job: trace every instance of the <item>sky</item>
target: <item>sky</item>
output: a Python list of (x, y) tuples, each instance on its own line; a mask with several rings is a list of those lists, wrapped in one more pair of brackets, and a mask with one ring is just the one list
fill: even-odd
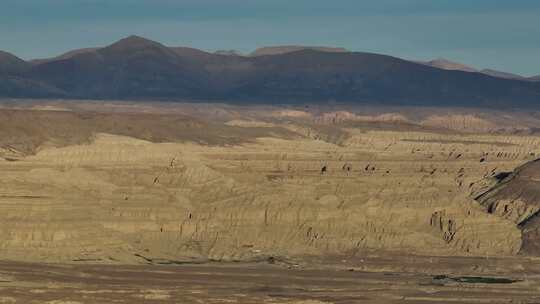
[(55, 56), (72, 49), (87, 47), (104, 46), (132, 34), (142, 36), (170, 46), (188, 46), (206, 50), (233, 49), (247, 53), (258, 47), (274, 45), (315, 45), (344, 47), (353, 51), (375, 52), (412, 60), (426, 60), (442, 57), (480, 68), (490, 68), (529, 76), (540, 75), (540, 0), (265, 0), (1, 0), (0, 19), (0, 49), (14, 54), (24, 59), (31, 59)]

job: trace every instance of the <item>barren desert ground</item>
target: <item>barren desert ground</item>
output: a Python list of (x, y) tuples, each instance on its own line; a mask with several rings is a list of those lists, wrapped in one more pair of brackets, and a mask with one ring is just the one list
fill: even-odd
[(3, 102), (0, 113), (0, 303), (303, 303), (540, 303), (540, 225), (538, 195), (540, 170), (535, 160), (540, 156), (540, 138), (535, 127), (540, 124), (540, 112), (415, 108), (362, 108), (299, 106), (237, 106), (217, 104), (118, 103), (68, 102)]

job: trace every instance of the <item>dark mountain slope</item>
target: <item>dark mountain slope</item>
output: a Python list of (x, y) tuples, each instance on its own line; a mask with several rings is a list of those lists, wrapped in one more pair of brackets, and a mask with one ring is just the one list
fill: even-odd
[(233, 102), (256, 102), (279, 103), (319, 102), (370, 103), (405, 105), (456, 106), (525, 107), (540, 106), (540, 83), (496, 78), (479, 73), (444, 70), (388, 56), (368, 53), (336, 52), (325, 52), (307, 49), (270, 56), (244, 57), (214, 54), (190, 48), (180, 47), (170, 48), (158, 43), (136, 36), (131, 36), (106, 47), (72, 54), (55, 60), (30, 65), (24, 62), (20, 63), (21, 69), (10, 68), (3, 77), (12, 77), (0, 85), (0, 97), (36, 97), (38, 92), (45, 96), (93, 99), (156, 99), (179, 100), (219, 100)]
[(59, 89), (46, 83), (30, 79), (17, 76), (12, 76), (0, 75), (0, 97), (23, 98), (68, 98), (70, 95)]
[(6, 52), (0, 51), (0, 75), (11, 74), (19, 74), (25, 71), (29, 68), (30, 64), (23, 60), (11, 54)]
[(526, 80), (526, 78), (522, 76), (516, 74), (505, 72), (489, 69), (484, 69), (480, 71), (480, 72), (487, 75), (500, 78), (509, 79), (522, 80)]
[(0, 51), (0, 96), (15, 97), (22, 97), (41, 98), (66, 96), (66, 94), (60, 90), (48, 84), (25, 77), (31, 66), (31, 64), (7, 52)]
[(99, 49), (100, 48), (85, 48), (81, 49), (78, 49), (70, 51), (58, 56), (50, 58), (38, 59), (31, 60), (30, 63), (34, 65), (46, 63), (48, 62), (61, 60), (68, 59), (80, 54), (90, 53), (95, 51)]
[(67, 59), (38, 65), (33, 67), (29, 76), (49, 83), (61, 89), (69, 92), (73, 97), (82, 98), (116, 98), (120, 99), (155, 98), (168, 98), (198, 96), (200, 88), (202, 70), (194, 67), (193, 63), (182, 59), (172, 50), (158, 43), (138, 37), (132, 36), (104, 48), (88, 53), (79, 54)]
[(332, 100), (351, 102), (373, 102), (389, 104), (456, 105), (491, 105), (495, 106), (528, 105), (540, 102), (540, 86), (530, 83), (496, 78), (477, 73), (457, 71), (447, 71), (418, 64), (388, 56), (365, 53), (332, 53), (307, 50), (276, 56), (257, 57), (253, 62), (255, 66), (254, 70), (244, 86), (237, 88), (237, 97), (279, 100), (327, 101)]

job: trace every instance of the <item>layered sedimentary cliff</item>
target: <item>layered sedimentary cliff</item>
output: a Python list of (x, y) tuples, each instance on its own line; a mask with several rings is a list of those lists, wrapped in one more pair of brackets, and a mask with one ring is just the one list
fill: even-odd
[[(505, 207), (494, 207), (491, 213), (471, 198), (471, 193), (481, 193), (491, 185), (485, 181), (534, 158), (540, 147), (540, 139), (533, 136), (455, 134), (399, 130), (369, 130), (353, 128), (340, 128), (339, 142), (332, 142), (327, 126), (287, 122), (280, 125), (298, 139), (273, 137), (271, 132), (256, 131), (265, 136), (229, 146), (205, 145), (193, 141), (156, 143), (132, 137), (100, 133), (94, 135), (91, 142), (66, 146), (45, 145), (34, 155), (23, 155), (15, 161), (1, 160), (0, 193), (0, 254), (2, 258), (36, 261), (163, 262), (209, 259), (222, 260), (246, 260), (313, 255), (360, 255), (373, 250), (392, 251), (431, 255), (513, 255), (535, 243), (529, 240), (533, 234), (521, 235), (530, 226), (521, 227), (517, 222), (535, 210), (518, 208), (504, 216), (497, 215)], [(272, 131), (280, 121), (269, 125), (255, 124)], [(253, 129), (253, 125), (235, 124), (237, 128)]]
[(522, 246), (520, 252), (524, 254), (535, 255), (540, 254), (540, 160), (534, 160), (519, 167), (512, 172), (505, 173), (500, 175), (496, 183), (492, 188), (478, 196), (477, 199), (489, 214), (494, 214), (513, 223), (521, 230), (522, 236)]

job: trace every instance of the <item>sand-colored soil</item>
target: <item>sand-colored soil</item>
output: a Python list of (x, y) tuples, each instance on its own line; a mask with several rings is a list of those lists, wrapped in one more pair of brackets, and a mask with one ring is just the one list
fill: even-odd
[[(485, 205), (473, 199), (496, 184), (498, 175), (536, 158), (540, 150), (540, 137), (527, 133), (490, 132), (486, 125), (480, 125), (483, 131), (462, 133), (458, 128), (424, 127), (422, 123), (403, 121), (398, 114), (378, 115), (381, 120), (339, 121), (315, 118), (299, 114), (284, 116), (290, 110), (233, 109), (218, 106), (213, 115), (193, 117), (194, 109), (131, 113), (70, 110), (2, 110), (0, 163), (0, 260), (73, 264), (171, 264), (216, 261), (222, 262), (299, 261), (332, 256), (360, 259), (368, 255), (441, 257), (450, 256), (457, 261), (468, 261), (463, 257), (504, 258), (500, 265), (466, 269), (465, 274), (492, 273), (501, 270), (500, 275), (520, 275), (526, 257), (516, 257), (522, 248), (523, 235), (514, 219), (488, 212)], [(178, 293), (148, 285), (132, 298), (132, 303), (150, 301), (168, 301)], [(285, 297), (271, 299), (270, 303), (333, 303), (333, 297)], [(383, 285), (408, 284), (403, 278), (393, 279), (379, 273), (360, 278)], [(389, 302), (409, 297), (412, 302), (429, 301), (429, 294), (388, 293)], [(527, 283), (520, 283), (526, 295), (540, 292)], [(354, 279), (338, 273), (336, 279), (352, 286)], [(18, 300), (20, 295), (12, 291), (0, 301)], [(59, 300), (91, 303), (78, 296)], [(494, 298), (470, 296), (477, 302), (490, 302)], [(421, 264), (405, 272), (423, 273)], [(419, 275), (413, 279), (416, 288), (425, 277)], [(365, 269), (376, 272), (396, 264), (388, 266)], [(374, 298), (365, 294), (363, 300), (372, 304)], [(9, 263), (0, 266), (0, 275), (12, 276), (2, 271)], [(354, 297), (338, 303), (356, 303)], [(449, 125), (471, 121), (456, 119)], [(323, 278), (322, 272), (312, 276)]]
[[(12, 262), (0, 262), (0, 299), (0, 303), (63, 303), (83, 303), (87, 304), (116, 303), (230, 303), (314, 304), (355, 303), (536, 303), (540, 300), (540, 284), (538, 262), (512, 259), (456, 258), (414, 258), (388, 254), (385, 258), (369, 257), (345, 260), (327, 259), (310, 264), (252, 263), (153, 266), (97, 265), (49, 265)], [(478, 269), (490, 269), (495, 272), (479, 274)], [(477, 268), (475, 276), (466, 276), (473, 268)], [(523, 267), (527, 270), (512, 270), (512, 267)]]

